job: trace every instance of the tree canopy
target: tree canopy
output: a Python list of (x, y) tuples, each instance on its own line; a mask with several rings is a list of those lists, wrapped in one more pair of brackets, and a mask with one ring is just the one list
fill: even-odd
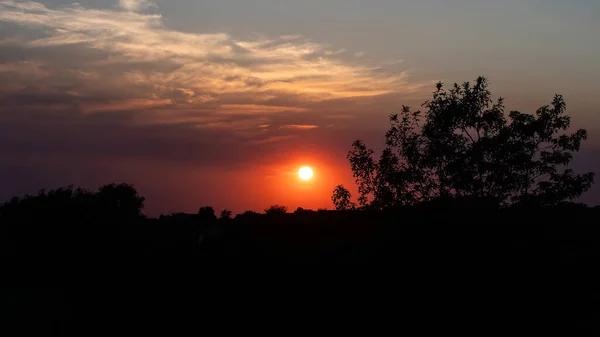
[(28, 222), (40, 220), (82, 221), (88, 219), (117, 220), (123, 222), (132, 222), (144, 218), (143, 211), (145, 198), (140, 196), (133, 185), (123, 184), (111, 184), (102, 186), (95, 192), (69, 186), (47, 191), (42, 189), (37, 195), (27, 195), (22, 198), (14, 198), (0, 206), (0, 217), (5, 220)]
[(287, 212), (287, 208), (286, 206), (278, 205), (273, 205), (266, 209), (265, 210), (265, 214), (270, 215), (286, 214)]
[(356, 206), (351, 200), (352, 197), (350, 192), (342, 185), (337, 185), (334, 189), (332, 197), (333, 202), (336, 210), (340, 211), (341, 210), (350, 210), (355, 209)]
[[(390, 116), (390, 127), (385, 136), (386, 146), (378, 160), (374, 159), (374, 151), (370, 149), (360, 140), (355, 141), (347, 157), (353, 171), (359, 194), (358, 201), (360, 206), (381, 209), (392, 207), (419, 204), (435, 200), (462, 197), (476, 198), (480, 201), (485, 200), (499, 206), (522, 204), (549, 206), (575, 199), (590, 188), (594, 180), (594, 173), (576, 174), (569, 166), (575, 152), (579, 151), (582, 143), (587, 137), (587, 131), (582, 129), (569, 134), (570, 118), (566, 113), (566, 104), (562, 95), (555, 95), (550, 105), (542, 106), (533, 115), (514, 111), (506, 113), (502, 97), (493, 102), (486, 78), (480, 77), (473, 83), (454, 84), (447, 90), (441, 82), (437, 84), (432, 98), (423, 104), (424, 111), (413, 111), (409, 106), (403, 106), (401, 112)], [(350, 201), (346, 190), (337, 186), (332, 197), (337, 208), (345, 209)]]

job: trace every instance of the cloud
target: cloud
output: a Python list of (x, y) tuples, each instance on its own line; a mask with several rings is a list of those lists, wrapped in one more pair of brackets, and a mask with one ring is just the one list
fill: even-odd
[(304, 108), (293, 107), (277, 106), (273, 106), (250, 104), (224, 104), (220, 106), (220, 111), (225, 114), (269, 114), (283, 112), (304, 112), (308, 110)]
[(296, 136), (290, 135), (287, 135), (283, 136), (274, 136), (254, 141), (251, 142), (252, 145), (263, 145), (267, 144), (280, 142), (293, 139), (297, 137)]
[[(299, 35), (239, 37), (220, 32), (188, 33), (167, 28), (161, 15), (143, 10), (154, 7), (149, 1), (115, 1), (111, 9), (86, 8), (82, 5), (58, 6), (45, 5), (40, 2), (0, 0), (0, 169), (9, 167), (7, 175), (0, 175), (0, 186), (10, 182), (16, 192), (23, 185), (13, 166), (26, 167), (35, 175), (39, 172), (59, 172), (58, 176), (31, 185), (39, 187), (69, 184), (72, 177), (107, 176), (103, 169), (94, 168), (98, 162), (107, 167), (135, 165), (133, 177), (148, 170), (166, 176), (164, 168), (150, 169), (160, 165), (183, 167), (193, 172), (208, 169), (221, 172), (229, 168), (278, 162), (295, 148), (323, 150), (321, 137), (328, 137), (338, 130), (342, 135), (342, 121), (334, 121), (339, 127), (334, 130), (315, 127), (332, 123), (330, 119), (339, 115), (352, 116), (380, 108), (373, 102), (398, 93), (404, 94), (421, 89), (409, 82), (405, 70), (378, 64), (369, 64), (351, 56), (352, 52), (311, 40)], [(309, 137), (299, 137), (299, 130), (312, 130)]]
[(0, 0), (0, 104), (0, 122), (18, 119), (24, 124), (32, 121), (2, 111), (29, 109), (32, 113), (51, 111), (55, 120), (70, 124), (69, 118), (92, 118), (103, 113), (122, 122), (143, 125), (163, 125), (188, 124), (197, 129), (213, 128), (226, 132), (263, 135), (272, 129), (255, 127), (259, 125), (289, 125), (280, 131), (302, 129), (302, 125), (317, 125), (325, 118), (364, 108), (357, 101), (391, 94), (412, 92), (421, 88), (408, 82), (407, 72), (395, 65), (387, 71), (386, 65), (365, 64), (349, 55), (344, 59), (345, 49), (336, 49), (297, 35), (270, 37), (255, 34), (250, 38), (240, 39), (225, 33), (186, 33), (167, 28), (161, 15), (140, 12), (152, 5), (149, 1), (122, 0), (117, 2), (118, 8), (94, 9), (75, 4), (69, 6), (49, 7), (39, 2)]
[(83, 108), (84, 112), (89, 113), (93, 113), (107, 111), (123, 111), (134, 110), (147, 109), (155, 107), (160, 107), (172, 105), (174, 103), (170, 100), (166, 99), (159, 100), (137, 99), (132, 99), (130, 100), (119, 100), (121, 101), (95, 103), (86, 105)]
[(302, 130), (306, 130), (315, 129), (319, 127), (316, 125), (284, 125), (279, 128), (281, 129), (287, 129)]
[(119, 6), (127, 10), (133, 11), (137, 11), (148, 8), (152, 7), (156, 7), (157, 6), (153, 3), (146, 0), (119, 0)]
[[(144, 83), (155, 92), (181, 90), (187, 94), (192, 103), (231, 93), (250, 93), (258, 99), (286, 95), (302, 95), (304, 100), (320, 101), (334, 98), (374, 96), (403, 90), (407, 84), (406, 77), (401, 73), (391, 75), (374, 72), (374, 68), (366, 65), (345, 62), (329, 51), (327, 46), (296, 36), (283, 36), (276, 38), (267, 38), (259, 36), (249, 40), (241, 40), (224, 33), (185, 33), (165, 28), (161, 15), (140, 13), (136, 10), (148, 7), (149, 1), (120, 0), (119, 5), (129, 11), (119, 11), (107, 9), (89, 9), (76, 5), (53, 9), (33, 1), (17, 2), (8, 0), (0, 2), (0, 21), (35, 31), (34, 36), (5, 36), (5, 42), (13, 46), (28, 48), (32, 52), (46, 48), (78, 48), (104, 53), (105, 57), (94, 61), (84, 60), (71, 66), (89, 71), (91, 67), (103, 73), (111, 73), (110, 69), (129, 65), (129, 71), (123, 72), (122, 80), (124, 87)], [(48, 69), (58, 60), (43, 60)], [(156, 70), (141, 67), (142, 63), (156, 65)], [(166, 64), (173, 68), (169, 71), (164, 70)]]

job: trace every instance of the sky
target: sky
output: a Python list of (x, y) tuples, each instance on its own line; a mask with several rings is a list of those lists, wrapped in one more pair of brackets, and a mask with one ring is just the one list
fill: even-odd
[[(573, 128), (586, 127), (590, 136), (572, 165), (579, 171), (600, 171), (600, 83), (600, 19), (600, 2), (593, 0), (368, 0), (214, 0), (158, 0), (14, 1), (0, 0), (0, 200), (46, 188), (74, 185), (94, 189), (105, 183), (130, 182), (146, 197), (146, 214), (155, 215), (176, 212), (192, 212), (208, 204), (218, 211), (227, 208), (237, 213), (247, 210), (260, 211), (273, 204), (309, 208), (332, 208), (331, 192), (338, 183), (355, 189), (346, 154), (354, 139), (363, 139), (371, 148), (382, 149), (389, 116), (404, 105), (417, 106), (430, 97), (435, 82), (465, 82), (484, 75), (490, 80), (492, 93), (506, 98), (507, 109), (532, 113), (538, 107), (549, 103), (556, 92), (565, 95)], [(306, 164), (314, 168), (315, 178), (306, 183), (297, 178), (297, 169)], [(600, 184), (580, 198), (590, 205), (600, 204)]]

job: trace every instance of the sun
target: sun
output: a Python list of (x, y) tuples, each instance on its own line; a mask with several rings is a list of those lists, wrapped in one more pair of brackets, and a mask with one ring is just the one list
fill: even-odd
[(300, 169), (298, 172), (299, 177), (303, 180), (306, 181), (311, 180), (314, 174), (313, 171), (311, 167), (306, 166), (301, 168)]

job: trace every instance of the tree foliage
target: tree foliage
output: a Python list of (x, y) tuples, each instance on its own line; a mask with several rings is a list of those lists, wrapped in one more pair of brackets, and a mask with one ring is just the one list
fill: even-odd
[(213, 208), (209, 206), (203, 206), (205, 207), (200, 207), (197, 214), (198, 214), (199, 218), (204, 222), (209, 223), (215, 222), (217, 219), (215, 212)]
[(337, 185), (334, 189), (332, 197), (332, 200), (335, 206), (336, 210), (350, 210), (355, 208), (356, 206), (351, 200), (352, 197), (350, 192), (342, 185)]
[(285, 206), (277, 205), (273, 205), (266, 209), (265, 208), (265, 212), (267, 215), (286, 214), (287, 212), (287, 207)]
[(69, 186), (47, 191), (42, 189), (37, 195), (27, 195), (21, 198), (13, 198), (0, 207), (0, 217), (5, 220), (28, 222), (41, 220), (74, 221), (82, 221), (92, 219), (107, 220), (125, 222), (130, 222), (138, 220), (144, 217), (143, 212), (145, 198), (139, 195), (133, 185), (124, 184), (111, 184), (102, 186), (95, 192)]
[(231, 220), (232, 218), (232, 211), (225, 209), (223, 209), (220, 214), (219, 220)]
[[(521, 203), (540, 205), (555, 205), (562, 202), (575, 199), (592, 186), (594, 173), (576, 174), (569, 166), (575, 152), (579, 151), (582, 143), (587, 137), (585, 129), (569, 133), (570, 117), (566, 115), (566, 105), (562, 95), (556, 95), (550, 105), (540, 107), (534, 115), (513, 111), (506, 114), (503, 99), (492, 100), (486, 78), (480, 77), (473, 83), (455, 84), (449, 89), (438, 83), (431, 99), (422, 105), (425, 111), (412, 111), (410, 107), (403, 106), (401, 113), (390, 116), (390, 127), (385, 136), (386, 146), (378, 160), (374, 160), (374, 151), (370, 149), (360, 140), (354, 142), (348, 156), (358, 189), (360, 206), (381, 209), (403, 205), (412, 205), (439, 199), (467, 197), (491, 201), (498, 205)], [(335, 189), (333, 199), (340, 200), (340, 190)]]

